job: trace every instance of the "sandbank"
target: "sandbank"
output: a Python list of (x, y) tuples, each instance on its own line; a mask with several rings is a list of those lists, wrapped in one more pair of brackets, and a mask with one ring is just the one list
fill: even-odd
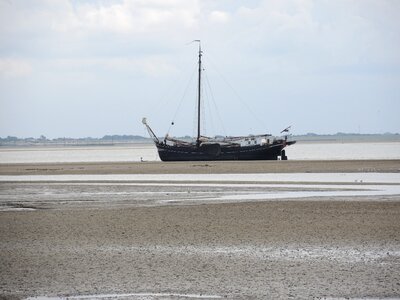
[(212, 162), (109, 162), (55, 163), (28, 163), (0, 164), (0, 175), (35, 175), (70, 174), (207, 174), (211, 173), (215, 174), (256, 173), (303, 173), (307, 172), (316, 173), (357, 172), (400, 172), (400, 160), (329, 160), (292, 161), (234, 161)]
[[(238, 202), (209, 202), (205, 198), (228, 194), (265, 193), (296, 190), (295, 186), (242, 185), (238, 182), (234, 188), (228, 186), (161, 186), (159, 182), (122, 185), (98, 182), (0, 182), (1, 203), (20, 205), (21, 210), (0, 211), (0, 298), (15, 299), (37, 296), (59, 297), (86, 296), (96, 299), (102, 295), (113, 295), (106, 299), (175, 299), (198, 298), (257, 299), (365, 298), (400, 298), (400, 196), (396, 194), (369, 196), (332, 196), (297, 199), (282, 199), (278, 201), (242, 199)], [(287, 173), (363, 173), (367, 172), (400, 173), (400, 160), (352, 161), (272, 161), (250, 162), (195, 162), (173, 163), (154, 162), (126, 163), (0, 164), (0, 175), (133, 174), (200, 174)], [(332, 188), (313, 186), (299, 189), (323, 190)], [(364, 183), (358, 183), (357, 189), (366, 188)], [(182, 200), (192, 199), (190, 204)]]
[(109, 294), (132, 294), (127, 299), (144, 299), (134, 295), (156, 295), (147, 299), (183, 299), (185, 295), (208, 295), (231, 299), (267, 299), (287, 298), (306, 299), (324, 297), (376, 298), (400, 296), (400, 201), (386, 202), (343, 201), (333, 199), (329, 202), (309, 201), (260, 202), (183, 206), (144, 207), (111, 209), (47, 210), (28, 212), (0, 212), (0, 261), (1, 265), (0, 282), (3, 297), (58, 296)]

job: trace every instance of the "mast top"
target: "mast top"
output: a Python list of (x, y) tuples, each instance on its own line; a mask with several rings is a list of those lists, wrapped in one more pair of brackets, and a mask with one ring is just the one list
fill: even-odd
[(199, 39), (195, 39), (197, 40), (193, 40), (191, 43), (197, 42), (198, 44), (199, 42), (199, 55), (203, 54), (202, 53), (201, 48), (201, 40)]

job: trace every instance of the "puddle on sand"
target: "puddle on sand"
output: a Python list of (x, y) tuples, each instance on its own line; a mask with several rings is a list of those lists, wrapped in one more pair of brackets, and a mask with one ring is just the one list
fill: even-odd
[(141, 182), (146, 181), (165, 181), (163, 182), (178, 181), (185, 182), (190, 181), (197, 182), (201, 181), (230, 182), (234, 181), (245, 182), (299, 182), (352, 183), (358, 182), (363, 183), (396, 183), (400, 184), (400, 173), (275, 173), (265, 173), (261, 174), (114, 174), (106, 175), (102, 174), (98, 175), (79, 174), (71, 175), (30, 175), (0, 176), (0, 181), (11, 181), (15, 182), (22, 181), (27, 181), (31, 182), (40, 181), (130, 181), (137, 181)]
[(299, 262), (321, 260), (332, 261), (340, 263), (357, 263), (361, 262), (368, 263), (378, 262), (382, 263), (386, 260), (391, 259), (400, 260), (400, 249), (396, 246), (389, 247), (384, 249), (371, 246), (366, 249), (358, 247), (338, 247), (316, 246), (298, 247), (289, 245), (284, 247), (272, 247), (251, 245), (245, 246), (162, 246), (158, 245), (155, 247), (147, 247), (143, 246), (139, 247), (131, 246), (126, 247), (118, 246), (101, 247), (96, 251), (103, 252), (116, 252), (122, 251), (127, 252), (131, 251), (136, 252), (143, 252), (182, 256), (196, 256), (200, 255), (209, 256), (222, 256), (226, 255), (230, 257), (243, 257), (261, 260), (280, 261), (294, 261)]
[(0, 211), (11, 210), (32, 210), (36, 207), (57, 208), (85, 207), (138, 206), (150, 206), (211, 203), (223, 203), (247, 201), (269, 201), (313, 199), (322, 200), (331, 200), (335, 197), (354, 197), (347, 200), (354, 201), (360, 200), (365, 201), (399, 201), (400, 189), (400, 173), (323, 173), (319, 174), (305, 173), (296, 173), (292, 174), (188, 174), (156, 175), (152, 174), (140, 175), (65, 175), (43, 176), (39, 175), (29, 176), (0, 176), (0, 183), (2, 187), (0, 191)]
[(23, 208), (7, 206), (0, 206), (0, 211), (34, 211), (37, 209), (33, 208)]
[(29, 297), (24, 300), (74, 300), (87, 299), (91, 300), (106, 299), (138, 299), (142, 300), (147, 299), (151, 300), (152, 299), (219, 299), (223, 297), (215, 295), (189, 294), (169, 293), (126, 293), (124, 294), (110, 294), (88, 295), (64, 296), (45, 296)]
[[(240, 195), (225, 195), (221, 196), (220, 200), (252, 200), (275, 199), (275, 200), (282, 199), (295, 199), (315, 197), (341, 197), (364, 196), (379, 196), (400, 195), (400, 186), (382, 185), (370, 186), (350, 185), (321, 186), (323, 185), (303, 185), (301, 186), (296, 186), (300, 189), (298, 191), (284, 191), (268, 193), (259, 193)], [(308, 191), (301, 190), (301, 188), (306, 188), (325, 189), (323, 190), (306, 190)]]

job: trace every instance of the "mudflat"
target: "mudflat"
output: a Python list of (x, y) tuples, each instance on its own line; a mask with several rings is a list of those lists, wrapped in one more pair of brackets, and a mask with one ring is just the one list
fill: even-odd
[(0, 280), (1, 292), (4, 297), (95, 295), (104, 294), (130, 294), (125, 298), (140, 299), (181, 299), (187, 296), (198, 298), (204, 297), (276, 299), (326, 297), (400, 297), (400, 201), (377, 202), (345, 201), (292, 201), (152, 207), (113, 209), (47, 210), (0, 213)]
[[(236, 183), (218, 185), (218, 181), (197, 185), (193, 183), (183, 185), (158, 182), (85, 182), (28, 182), (8, 181), (0, 182), (0, 196), (2, 205), (13, 209), (0, 211), (0, 298), (20, 299), (35, 296), (105, 299), (153, 299), (217, 298), (238, 299), (383, 298), (400, 298), (400, 194), (373, 195), (308, 197), (296, 199), (266, 199), (219, 202), (221, 195), (250, 195), (254, 192), (263, 194), (296, 191), (342, 190), (345, 186), (335, 187), (319, 185)], [(399, 160), (385, 161), (285, 161), (263, 162), (111, 163), (35, 164), (0, 165), (0, 175), (113, 174), (195, 174), (307, 172), (323, 173), (336, 172), (381, 172), (399, 173)], [(366, 189), (365, 183), (356, 183), (355, 190)]]
[(400, 160), (315, 160), (305, 161), (297, 160), (289, 161), (243, 161), (201, 162), (104, 162), (82, 163), (28, 163), (0, 164), (0, 175), (36, 175), (69, 174), (206, 174), (210, 173), (214, 174), (245, 173), (302, 173), (306, 172), (317, 173), (360, 172), (400, 172)]

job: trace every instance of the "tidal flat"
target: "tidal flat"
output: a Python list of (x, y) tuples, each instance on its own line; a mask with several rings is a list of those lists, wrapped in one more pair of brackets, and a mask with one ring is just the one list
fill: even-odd
[[(187, 175), (171, 175), (162, 171), (169, 165), (163, 163), (151, 164), (149, 176), (137, 177), (140, 172), (130, 172), (133, 177), (123, 180), (117, 172), (97, 172), (98, 177), (85, 177), (93, 172), (67, 172), (56, 174), (42, 166), (35, 166), (42, 171), (24, 173), (20, 164), (0, 166), (0, 266), (0, 291), (3, 298), (26, 299), (181, 299), (189, 298), (212, 299), (219, 298), (238, 299), (375, 298), (400, 298), (400, 173), (392, 171), (399, 167), (399, 162), (370, 162), (364, 168), (380, 168), (381, 172), (360, 171), (360, 162), (346, 163), (347, 172), (331, 172), (332, 168), (339, 171), (344, 162), (312, 163), (315, 172), (306, 173), (306, 169), (283, 173), (235, 173), (194, 171), (209, 168), (231, 170), (238, 167), (233, 162), (221, 165), (210, 162), (195, 164), (187, 162)], [(252, 163), (242, 163), (243, 170), (252, 170)], [(101, 171), (102, 165), (88, 165)], [(171, 164), (184, 169), (184, 164)], [(111, 168), (124, 167), (118, 164)]]

